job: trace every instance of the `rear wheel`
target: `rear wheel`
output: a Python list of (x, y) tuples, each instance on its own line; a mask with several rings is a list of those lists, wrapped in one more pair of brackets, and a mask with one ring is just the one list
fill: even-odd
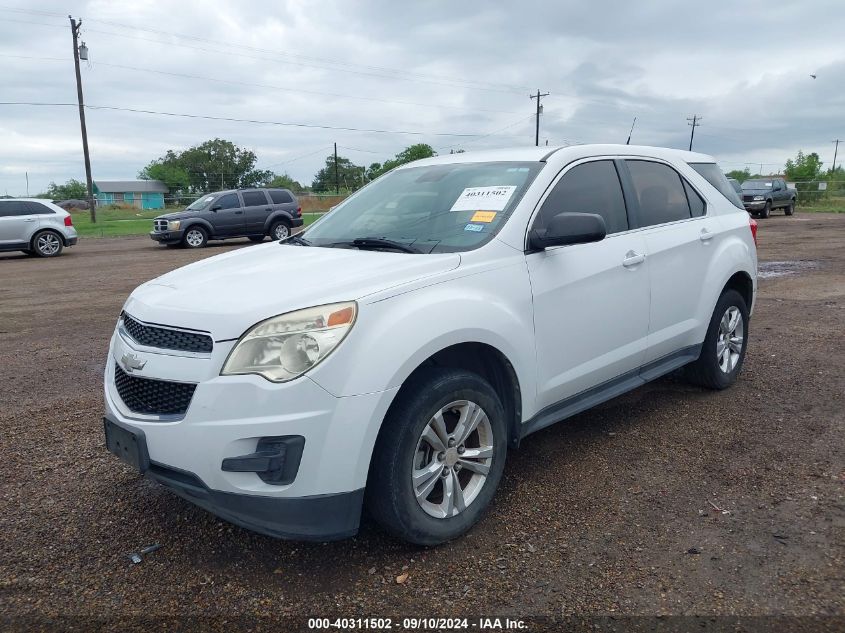
[(406, 387), (387, 415), (374, 450), (366, 495), (367, 506), (371, 514), (387, 531), (409, 542), (421, 545), (436, 545), (453, 539), (465, 533), (480, 519), (495, 493), (503, 472), (506, 456), (507, 433), (504, 410), (498, 397), (490, 385), (480, 376), (463, 370), (434, 368), (420, 373)]
[(191, 226), (184, 234), (182, 242), (187, 248), (201, 248), (207, 246), (208, 234), (201, 226)]
[(795, 207), (795, 200), (791, 200), (787, 207), (785, 207), (785, 215), (790, 216), (794, 215)]
[(765, 204), (764, 209), (760, 212), (760, 217), (765, 218), (769, 218), (771, 213), (771, 203), (772, 202), (768, 201)]
[(747, 345), (748, 329), (748, 311), (744, 300), (738, 292), (732, 289), (724, 292), (717, 303), (708, 328), (699, 359), (686, 367), (689, 380), (703, 387), (720, 390), (731, 386), (736, 380), (743, 363)]
[(41, 257), (54, 257), (60, 255), (62, 251), (63, 245), (61, 236), (57, 233), (53, 231), (48, 230), (40, 232), (34, 236), (32, 243), (34, 253)]
[(281, 220), (274, 223), (271, 228), (270, 233), (270, 238), (277, 240), (281, 240), (285, 239), (290, 236), (290, 227), (287, 222)]

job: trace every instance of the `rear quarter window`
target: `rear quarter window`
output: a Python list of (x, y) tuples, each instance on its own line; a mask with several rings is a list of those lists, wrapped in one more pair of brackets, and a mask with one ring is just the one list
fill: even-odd
[(281, 204), (292, 203), (293, 201), (292, 195), (285, 191), (275, 190), (269, 191), (271, 199), (274, 204)]
[(691, 167), (735, 206), (740, 209), (745, 210), (739, 195), (731, 185), (727, 178), (718, 166), (714, 163), (688, 163)]

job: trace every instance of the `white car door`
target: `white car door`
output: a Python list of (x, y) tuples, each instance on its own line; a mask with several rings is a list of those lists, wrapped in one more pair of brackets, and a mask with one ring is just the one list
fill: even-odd
[(0, 246), (9, 247), (19, 245), (25, 246), (38, 224), (38, 217), (31, 212), (24, 201), (10, 200), (0, 201)]
[(561, 212), (597, 213), (605, 218), (608, 234), (604, 240), (594, 243), (555, 247), (526, 255), (533, 296), (538, 380), (538, 409), (555, 404), (639, 368), (643, 361), (648, 331), (649, 299), (649, 279), (645, 240), (637, 231), (629, 231), (629, 223), (617, 169), (612, 159), (584, 161), (570, 167), (558, 180), (542, 203), (532, 228), (542, 230), (547, 219)]
[(639, 207), (637, 214), (648, 252), (651, 283), (651, 298), (648, 345), (645, 360), (646, 364), (673, 354), (681, 354), (690, 347), (701, 343), (701, 336), (711, 315), (701, 313), (700, 300), (712, 254), (719, 239), (718, 221), (713, 217), (708, 216), (705, 201), (692, 185), (668, 164), (645, 159), (629, 159), (625, 162)]

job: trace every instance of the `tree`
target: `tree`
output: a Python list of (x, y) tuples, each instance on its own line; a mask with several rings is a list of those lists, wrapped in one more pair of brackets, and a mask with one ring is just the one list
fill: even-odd
[(751, 174), (750, 169), (746, 167), (745, 169), (741, 170), (733, 170), (726, 173), (727, 178), (733, 178), (741, 183), (751, 178)]
[(276, 187), (288, 189), (295, 193), (303, 193), (307, 188), (297, 181), (296, 181), (286, 173), (281, 175), (274, 175), (267, 185), (269, 187)]
[(800, 150), (795, 159), (788, 159), (785, 166), (785, 175), (787, 180), (794, 182), (802, 182), (818, 180), (821, 172), (822, 163), (818, 154), (814, 152), (806, 155)]
[(367, 171), (367, 177), (371, 180), (401, 165), (425, 158), (433, 157), (437, 154), (430, 145), (421, 143), (410, 146), (406, 148), (401, 152), (396, 154), (394, 158), (386, 160), (383, 164), (373, 163)]
[[(339, 185), (341, 189), (348, 191), (353, 191), (357, 189), (362, 185), (365, 173), (364, 167), (355, 165), (349, 158), (338, 156), (337, 161), (337, 168)], [(335, 160), (334, 155), (329, 155), (326, 159), (325, 166), (317, 172), (312, 183), (312, 190), (319, 192), (325, 192), (334, 191), (336, 186), (335, 175)]]
[(142, 170), (138, 177), (151, 179), (154, 173), (173, 180), (181, 193), (199, 193), (234, 188), (260, 186), (266, 184), (273, 176), (271, 171), (255, 169), (257, 158), (254, 152), (239, 147), (227, 140), (216, 138), (180, 152), (170, 150), (163, 156), (153, 161)]
[(176, 154), (170, 149), (165, 156), (147, 165), (138, 175), (139, 178), (146, 180), (158, 180), (162, 182), (167, 186), (171, 193), (176, 194), (180, 192), (187, 192), (190, 187), (190, 178), (188, 173), (180, 163)]
[(39, 195), (38, 197), (48, 198), (52, 200), (61, 200), (76, 199), (87, 200), (87, 188), (86, 184), (74, 179), (70, 179), (63, 185), (58, 185), (54, 182), (50, 182), (47, 191)]

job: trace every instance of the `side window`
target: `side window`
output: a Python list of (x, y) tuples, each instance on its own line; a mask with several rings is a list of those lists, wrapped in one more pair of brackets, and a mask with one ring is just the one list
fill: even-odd
[(699, 217), (705, 215), (706, 211), (706, 205), (704, 201), (701, 197), (695, 190), (686, 180), (682, 179), (690, 208), (692, 217)]
[(271, 190), (269, 193), (273, 203), (278, 204), (292, 203), (293, 201), (292, 197), (288, 192), (279, 190)]
[(239, 208), (241, 205), (237, 194), (227, 194), (222, 196), (216, 200), (213, 206), (218, 206), (222, 209), (226, 209)]
[(23, 202), (19, 201), (0, 201), (0, 217), (11, 217), (23, 215), (28, 215), (31, 213), (25, 207)]
[(605, 221), (608, 235), (629, 229), (625, 204), (620, 182), (615, 166), (611, 160), (600, 160), (577, 165), (567, 172), (556, 185), (543, 204), (535, 223), (535, 228), (544, 228), (550, 218), (561, 213), (594, 213), (602, 216)]
[(675, 170), (664, 164), (641, 160), (626, 160), (639, 202), (640, 212), (640, 221), (643, 226), (651, 226), (691, 218), (690, 208), (681, 178)]
[(242, 193), (245, 207), (254, 206), (267, 205), (267, 200), (264, 191), (250, 191)]
[(29, 214), (37, 214), (42, 215), (55, 214), (55, 212), (51, 209), (45, 205), (40, 203), (31, 201), (28, 201), (23, 204)]

